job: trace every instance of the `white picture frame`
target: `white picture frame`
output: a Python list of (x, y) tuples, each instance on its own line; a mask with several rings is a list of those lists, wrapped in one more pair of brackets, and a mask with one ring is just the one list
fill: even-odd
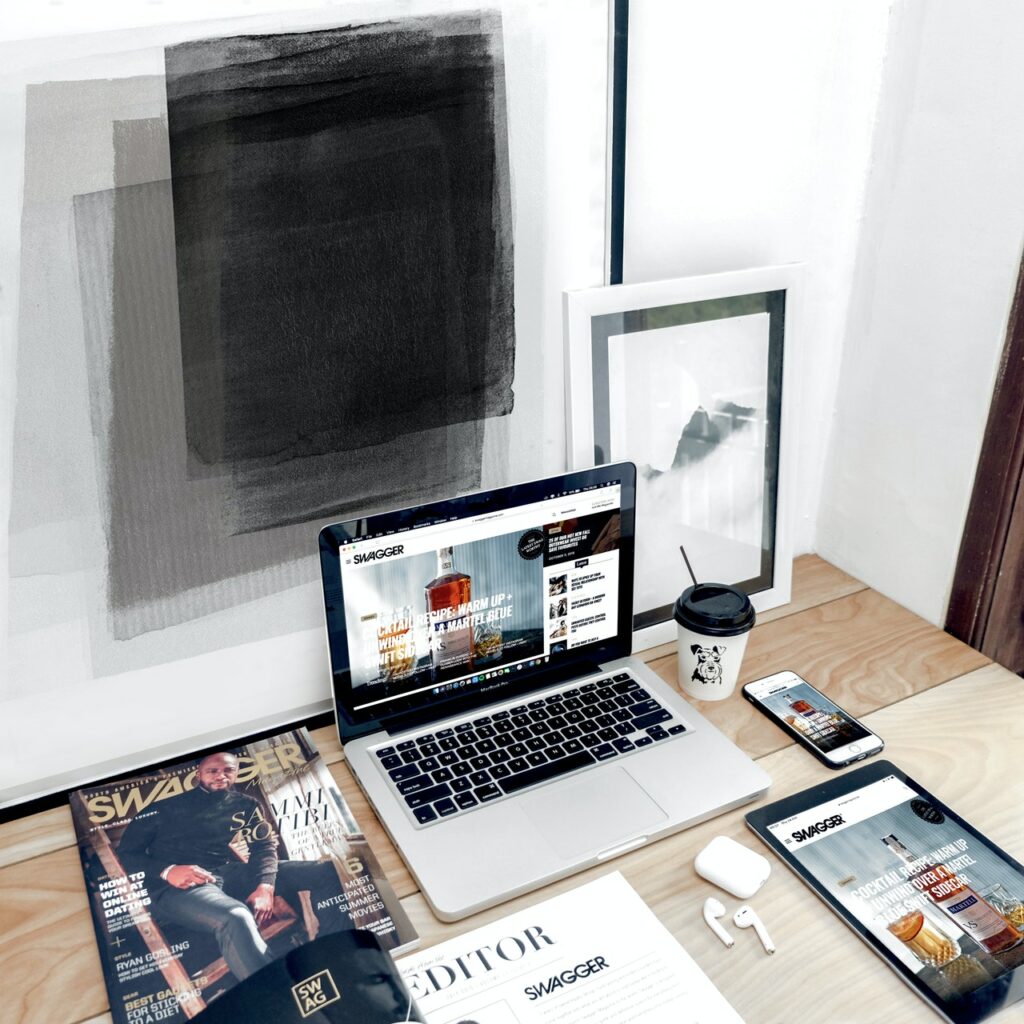
[(789, 602), (791, 594), (792, 538), (790, 519), (794, 440), (792, 406), (799, 332), (800, 265), (793, 264), (677, 279), (564, 292), (567, 457), (570, 470), (611, 462), (632, 461), (637, 464), (636, 569), (634, 593), (634, 651), (645, 650), (676, 638), (670, 603), (691, 582), (679, 548), (683, 544), (699, 579), (743, 586), (759, 613)]

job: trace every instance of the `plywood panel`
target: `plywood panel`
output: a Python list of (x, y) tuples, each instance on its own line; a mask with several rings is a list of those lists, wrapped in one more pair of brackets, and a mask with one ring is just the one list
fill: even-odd
[(325, 763), (331, 765), (344, 759), (344, 752), (339, 739), (336, 726), (332, 725), (313, 730), (310, 734)]
[[(67, 808), (57, 808), (0, 825), (0, 867), (71, 845), (76, 841), (70, 813)], [(802, 555), (793, 564), (793, 602), (760, 615), (759, 624), (765, 624), (863, 590), (864, 584), (814, 555)], [(346, 758), (336, 728), (331, 724), (310, 733), (325, 762), (333, 767)], [(409, 874), (387, 839), (379, 846), (375, 835), (370, 838), (393, 884), (400, 887)], [(674, 678), (663, 659), (675, 653), (674, 644), (666, 644), (642, 653), (645, 662), (657, 663), (655, 667), (663, 678)], [(358, 821), (371, 831), (375, 828), (353, 802), (357, 788), (349, 785), (344, 792)], [(764, 730), (762, 741), (749, 749), (761, 752), (776, 749), (767, 738), (773, 730)], [(334, 773), (337, 779), (351, 781), (348, 771), (342, 774)], [(366, 806), (360, 795), (359, 807)]]
[(108, 1004), (78, 856), (75, 848), (65, 848), (0, 870), (0, 1020), (6, 1024), (49, 1024), (76, 1020), (103, 1012)]
[[(793, 669), (857, 718), (989, 663), (986, 657), (874, 591), (864, 590), (754, 629), (741, 667), (740, 684), (783, 669)], [(755, 759), (794, 742), (736, 693), (721, 702), (693, 702), (699, 710)], [(665, 680), (677, 686), (675, 656), (654, 662), (651, 667)]]
[[(693, 873), (692, 858), (714, 834), (726, 834), (755, 847), (738, 810), (544, 890), (546, 895), (566, 890), (617, 866), (751, 1024), (775, 1020), (763, 993), (801, 1003), (802, 1021), (845, 1021), (849, 988), (856, 981), (859, 1021), (885, 1019), (890, 1007), (899, 1006), (898, 1020), (933, 1020), (932, 1015), (777, 862), (771, 880), (754, 902), (772, 931), (780, 950), (769, 964), (752, 937), (726, 954), (700, 921), (699, 906), (712, 888)], [(920, 779), (1013, 853), (1024, 852), (1024, 823), (1015, 800), (1006, 799), (1006, 788), (991, 785), (991, 779), (1016, 779), (1016, 752), (1024, 741), (1024, 682), (997, 666), (991, 665), (872, 714), (866, 720), (889, 741), (888, 757)], [(1, 1021), (64, 1024), (103, 1012), (105, 996), (75, 851), (68, 849), (0, 870), (0, 983), (5, 997), (0, 1007)], [(763, 758), (761, 763), (773, 778), (772, 799), (794, 792), (833, 774), (795, 746)], [(432, 917), (421, 895), (413, 894), (403, 901), (427, 945), (539, 901), (533, 893), (467, 921), (446, 926)], [(844, 986), (813, 984), (813, 1000), (802, 1000), (810, 963), (815, 977), (845, 977)], [(40, 990), (48, 993), (45, 1015), (29, 1005)], [(942, 736), (956, 736), (955, 744), (940, 741)]]
[(69, 806), (63, 806), (12, 821), (0, 825), (0, 867), (8, 865), (70, 845), (74, 842), (74, 832)]
[[(774, 871), (764, 890), (751, 900), (779, 947), (776, 956), (765, 957), (753, 935), (739, 934), (735, 949), (726, 952), (700, 920), (701, 902), (715, 890), (692, 872), (692, 857), (713, 834), (725, 833), (755, 849), (761, 845), (747, 830), (738, 811), (682, 836), (673, 867), (659, 873), (653, 860), (631, 876), (653, 907), (749, 1024), (792, 1019), (779, 1008), (798, 1006), (802, 1024), (890, 1021), (930, 1023), (937, 1017), (794, 876), (769, 854)], [(928, 787), (1011, 853), (1024, 854), (1024, 821), (1019, 812), (1019, 801), (992, 780), (1016, 778), (1017, 751), (1024, 740), (1024, 691), (1012, 675), (994, 665), (869, 715), (868, 723), (889, 740), (888, 758)], [(795, 746), (765, 758), (760, 763), (774, 779), (770, 799), (777, 799), (835, 775)], [(731, 914), (740, 901), (717, 892)], [(1011, 708), (1015, 721), (1006, 722)]]
[(758, 614), (758, 623), (768, 623), (868, 588), (865, 584), (815, 555), (807, 554), (794, 559), (791, 601), (787, 604)]
[[(1024, 704), (1024, 682), (915, 616), (812, 556), (797, 561), (793, 601), (810, 600), (811, 606), (763, 622), (753, 633), (743, 669), (744, 680), (791, 666), (874, 726), (888, 743), (887, 756), (918, 775), (1019, 856), (1024, 854), (1014, 802), (982, 781), (1015, 777), (1011, 751), (1020, 749)], [(691, 859), (710, 837), (720, 832), (748, 842), (739, 811), (615, 861), (662, 920), (675, 932), (750, 1023), (774, 1021), (763, 999), (764, 992), (785, 993), (791, 983), (794, 1000), (808, 963), (843, 977), (854, 964), (872, 1000), (890, 1000), (907, 1012), (898, 1019), (915, 1020), (916, 1000), (794, 880), (779, 869), (757, 901), (781, 948), (769, 962), (753, 939), (726, 954), (700, 922), (699, 906), (711, 888), (694, 876)], [(109, 1024), (105, 992), (69, 817), (64, 808), (0, 827), (0, 1023)], [(436, 920), (349, 772), (332, 727), (313, 733), (358, 821), (427, 945), (539, 901), (541, 894), (532, 894), (466, 921), (447, 926)], [(773, 799), (832, 775), (738, 697), (719, 704), (703, 704), (700, 709), (762, 762), (774, 779)], [(842, 993), (848, 986), (815, 986), (811, 1006), (801, 1001), (801, 1018), (843, 1021)], [(567, 890), (612, 868), (604, 866), (549, 887), (543, 895)], [(664, 657), (652, 663), (662, 677), (673, 679), (674, 663)], [(957, 735), (955, 745), (936, 741), (943, 735)]]
[[(402, 901), (423, 937), (424, 948), (617, 869), (621, 871), (666, 926), (690, 952), (748, 1024), (778, 1024), (798, 1018), (804, 1024), (863, 1024), (884, 1020), (928, 1024), (936, 1019), (933, 1013), (794, 876), (769, 852), (773, 872), (764, 889), (750, 900), (767, 925), (779, 950), (772, 958), (765, 955), (755, 936), (736, 931), (736, 947), (727, 951), (702, 922), (701, 909), (706, 896), (717, 895), (731, 914), (741, 902), (712, 886), (694, 873), (693, 858), (716, 835), (727, 835), (755, 850), (767, 852), (746, 827), (742, 816), (755, 805), (749, 805), (616, 860), (456, 924), (446, 925), (434, 919), (420, 894)], [(1016, 778), (1017, 751), (1024, 742), (1024, 682), (997, 666), (991, 665), (867, 716), (867, 723), (889, 739), (888, 758), (926, 785), (1012, 854), (1024, 856), (1024, 822), (1018, 803), (991, 780)], [(835, 776), (801, 749), (792, 746), (759, 760), (774, 781), (767, 803)], [(936, 738), (956, 735), (956, 743), (945, 744)]]
[[(757, 614), (757, 625), (766, 624), (865, 589), (866, 585), (815, 555), (807, 554), (796, 558), (793, 565), (791, 602)], [(672, 642), (655, 647), (639, 653), (640, 659), (649, 663), (675, 653), (676, 645)]]

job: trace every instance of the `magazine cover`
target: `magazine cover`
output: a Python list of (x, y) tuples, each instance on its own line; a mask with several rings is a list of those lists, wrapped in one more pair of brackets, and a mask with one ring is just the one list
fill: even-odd
[(291, 951), (319, 937), (355, 928), (371, 931), (384, 949), (393, 953), (412, 947), (417, 936), (308, 733), (302, 728), (140, 775), (79, 790), (71, 795), (71, 808), (114, 1021), (136, 1024), (191, 1019), (228, 990)]

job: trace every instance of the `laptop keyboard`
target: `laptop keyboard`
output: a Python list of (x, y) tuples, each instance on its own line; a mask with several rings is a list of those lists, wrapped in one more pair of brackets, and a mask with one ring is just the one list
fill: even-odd
[(372, 750), (391, 785), (421, 825), (427, 825), (514, 794), (557, 777), (634, 752), (685, 732), (685, 726), (630, 675), (624, 672), (454, 725)]

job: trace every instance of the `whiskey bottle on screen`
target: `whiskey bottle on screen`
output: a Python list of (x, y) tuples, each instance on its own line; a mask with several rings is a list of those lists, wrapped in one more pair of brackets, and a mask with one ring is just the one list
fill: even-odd
[(803, 716), (809, 716), (815, 714), (816, 710), (809, 702), (802, 698), (797, 698), (790, 695), (786, 695), (786, 699), (789, 706), (792, 711)]
[(807, 727), (802, 730), (809, 738), (817, 742), (822, 742), (835, 731), (830, 718), (826, 713), (816, 708), (804, 699), (787, 695), (786, 699), (792, 712), (801, 718)]
[(812, 729), (811, 725), (803, 716), (790, 714), (784, 717), (784, 721), (805, 735), (811, 733)]
[(424, 586), (430, 643), (432, 677), (436, 681), (441, 674), (457, 674), (452, 670), (471, 671), (473, 667), (473, 625), (470, 611), (471, 597), (471, 577), (454, 569), (454, 548), (450, 546), (438, 549), (437, 576)]
[(984, 899), (944, 864), (931, 862), (915, 856), (892, 834), (883, 838), (882, 842), (912, 869), (908, 880), (935, 905), (945, 912), (963, 931), (989, 953), (999, 953), (1014, 947), (1024, 938), (1024, 934), (1010, 923)]

